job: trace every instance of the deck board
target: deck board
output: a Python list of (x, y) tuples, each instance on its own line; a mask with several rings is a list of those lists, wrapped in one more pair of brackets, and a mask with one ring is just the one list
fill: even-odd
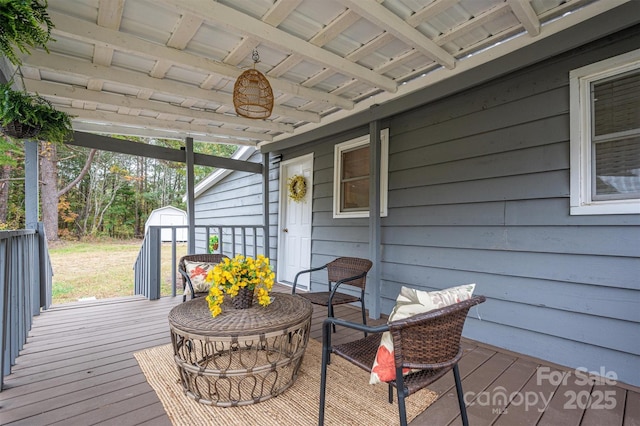
[[(171, 423), (155, 393), (148, 384), (133, 355), (137, 351), (171, 342), (167, 317), (169, 310), (181, 302), (181, 296), (150, 301), (137, 297), (85, 302), (56, 306), (34, 318), (32, 330), (11, 374), (6, 378), (4, 391), (0, 392), (0, 425), (86, 425), (95, 424), (121, 426), (134, 425), (164, 426)], [(640, 425), (640, 395), (633, 387), (605, 385), (576, 387), (575, 382), (569, 382), (565, 387), (538, 380), (536, 374), (543, 362), (464, 339), (463, 344), (464, 355), (459, 365), (464, 388), (469, 400), (476, 396), (476, 403), (469, 406), (468, 411), (471, 425), (523, 425), (564, 424), (628, 426)], [(413, 421), (411, 425), (461, 425), (453, 375), (447, 374), (429, 387), (439, 394), (439, 399)], [(562, 410), (566, 400), (562, 392), (589, 390), (613, 391), (616, 406), (606, 410), (587, 409), (577, 410)], [(523, 394), (539, 392), (554, 396), (550, 407), (517, 405), (515, 400), (510, 403), (484, 404), (478, 399), (483, 392), (495, 396), (495, 390), (500, 387)], [(314, 306), (310, 337), (321, 341), (322, 322), (326, 316), (326, 307)], [(335, 344), (362, 338), (362, 332), (338, 327), (331, 339)], [(341, 306), (335, 309), (335, 316), (358, 323), (362, 321), (359, 307)], [(370, 325), (384, 323), (385, 319), (367, 320)]]

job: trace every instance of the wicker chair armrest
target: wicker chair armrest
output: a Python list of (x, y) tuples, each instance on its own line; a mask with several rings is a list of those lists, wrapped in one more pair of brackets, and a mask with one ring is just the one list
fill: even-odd
[(323, 322), (323, 335), (326, 333), (330, 334), (332, 325), (336, 325), (361, 331), (374, 334), (377, 333), (381, 333), (389, 330), (388, 324), (383, 324), (375, 326), (363, 325), (365, 324), (346, 321), (346, 320), (334, 317), (328, 317)]
[(189, 276), (184, 270), (180, 269), (179, 270), (180, 273), (183, 277), (183, 279), (186, 284), (188, 284), (191, 294), (191, 295), (192, 300), (195, 296), (195, 293), (193, 285)]
[(382, 333), (389, 330), (388, 324), (384, 324), (376, 326), (370, 326), (359, 323), (355, 323), (334, 317), (329, 317), (323, 321), (322, 336), (322, 341), (323, 363), (326, 356), (328, 361), (329, 354), (332, 350), (331, 340), (332, 332), (332, 326), (337, 325), (365, 332), (368, 334), (373, 334)]
[(297, 284), (298, 277), (303, 274), (318, 271), (326, 268), (328, 266), (324, 265), (319, 267), (313, 268), (306, 270), (301, 271), (297, 273), (294, 279), (292, 290), (291, 294), (295, 294), (295, 292)]

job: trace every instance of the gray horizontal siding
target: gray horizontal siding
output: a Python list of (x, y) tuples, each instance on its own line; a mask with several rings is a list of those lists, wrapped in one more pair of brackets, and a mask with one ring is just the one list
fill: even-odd
[[(222, 225), (229, 226), (252, 225), (260, 225), (264, 224), (263, 211), (262, 174), (254, 174), (236, 171), (231, 173), (195, 199), (195, 219), (197, 225)], [(270, 237), (269, 241), (271, 262), (275, 271), (277, 264), (277, 218), (279, 190), (278, 185), (278, 165), (270, 165), (269, 177), (270, 181), (268, 198), (269, 202), (269, 209)], [(196, 237), (196, 246), (201, 251), (205, 250), (205, 238), (203, 231), (198, 231)], [(246, 161), (257, 162), (263, 162), (261, 153), (255, 153)], [(257, 242), (260, 247), (264, 244), (263, 238), (259, 237)]]
[[(619, 373), (628, 383), (640, 384), (637, 366), (640, 360), (640, 215), (569, 216), (569, 104), (568, 73), (572, 69), (636, 47), (640, 41), (639, 33), (634, 39), (577, 54), (554, 59), (483, 86), (391, 119), (389, 217), (382, 219), (383, 256), (381, 292), (383, 313), (390, 311), (401, 285), (431, 290), (476, 281), (476, 291), (490, 299), (476, 311), (483, 319), (465, 329), (469, 337), (574, 367), (582, 366), (596, 370), (602, 365)], [(578, 347), (582, 351), (579, 357), (573, 352)]]
[[(382, 219), (381, 282), (368, 284), (379, 286), (382, 312), (390, 313), (401, 286), (433, 290), (475, 281), (476, 293), (488, 296), (488, 302), (473, 309), (465, 330), (467, 337), (576, 368), (615, 371), (624, 382), (640, 385), (640, 236), (640, 215), (569, 216), (569, 102), (568, 71), (636, 48), (640, 43), (640, 26), (625, 32), (505, 76), (475, 88), (386, 119), (385, 126), (390, 128), (388, 215)], [(312, 266), (323, 265), (339, 256), (369, 256), (369, 219), (333, 219), (334, 145), (360, 135), (361, 128), (282, 152), (284, 161), (313, 151), (314, 159)], [(235, 172), (202, 197), (196, 206), (200, 215), (228, 220), (255, 218), (254, 206), (260, 206), (260, 177)], [(270, 215), (272, 224), (277, 224), (277, 166), (271, 171)], [(312, 274), (312, 289), (318, 289), (325, 280), (326, 272)]]
[(524, 277), (623, 288), (638, 290), (638, 257), (592, 256), (569, 254), (522, 252), (503, 250), (487, 250), (455, 249), (442, 247), (396, 246), (385, 244), (384, 261), (409, 265), (427, 265), (433, 267), (480, 272), (517, 277)]
[[(566, 365), (597, 370), (602, 366), (617, 373), (626, 381), (640, 386), (637, 367), (640, 360), (640, 215), (569, 216), (569, 70), (636, 48), (640, 43), (639, 28), (614, 37), (511, 74), (481, 86), (390, 118), (389, 215), (382, 219), (382, 258), (380, 287), (382, 312), (389, 313), (402, 286), (433, 290), (471, 282), (477, 283), (476, 292), (490, 299), (471, 313), (482, 320), (470, 319), (465, 332), (469, 337)], [(313, 142), (314, 162), (312, 265), (319, 266), (340, 255), (368, 257), (368, 219), (334, 219), (332, 215), (333, 197), (333, 148), (348, 137), (338, 135), (334, 139)]]
[(590, 286), (589, 291), (584, 291), (584, 284), (525, 277), (516, 277), (483, 272), (455, 270), (433, 267), (411, 266), (386, 262), (381, 291), (383, 297), (388, 300), (386, 306), (390, 311), (401, 286), (410, 283), (419, 283), (422, 288), (429, 291), (466, 283), (476, 283), (484, 295), (491, 299), (511, 302), (524, 305), (530, 305), (573, 313), (577, 313), (640, 323), (640, 312), (637, 308), (637, 291), (632, 289), (605, 287), (596, 285)]
[[(496, 335), (509, 342), (509, 349), (516, 352), (525, 353), (543, 359), (548, 359), (558, 354), (568, 354), (561, 363), (574, 368), (584, 368), (597, 373), (601, 371), (614, 373), (619, 381), (627, 383), (640, 383), (640, 371), (638, 367), (638, 357), (628, 353), (552, 335), (538, 333), (527, 329), (512, 327), (484, 320), (469, 319), (465, 325), (465, 334), (474, 335)], [(598, 329), (590, 331), (594, 333), (606, 333), (607, 330)], [(469, 315), (477, 315), (474, 311)]]
[(577, 227), (533, 226), (524, 227), (518, 226), (468, 226), (463, 227), (447, 226), (416, 227), (400, 226), (383, 228), (383, 238), (386, 244), (394, 245), (423, 246), (449, 248), (464, 248), (469, 249), (538, 252), (564, 254), (568, 252), (587, 255), (640, 257), (640, 244), (636, 235), (626, 232), (626, 227), (618, 226), (581, 228)]

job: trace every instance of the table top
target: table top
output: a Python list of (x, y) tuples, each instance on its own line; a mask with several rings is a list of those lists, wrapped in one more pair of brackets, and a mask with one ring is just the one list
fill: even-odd
[(184, 332), (201, 336), (222, 337), (230, 337), (245, 336), (249, 334), (266, 334), (283, 330), (298, 325), (311, 317), (313, 310), (311, 303), (300, 296), (283, 293), (272, 293), (273, 302), (265, 308), (256, 303), (249, 309), (235, 309), (228, 305), (223, 305), (223, 312), (215, 318), (211, 316), (207, 303), (204, 297), (194, 299), (178, 305), (171, 310), (168, 317), (170, 325), (174, 328)]

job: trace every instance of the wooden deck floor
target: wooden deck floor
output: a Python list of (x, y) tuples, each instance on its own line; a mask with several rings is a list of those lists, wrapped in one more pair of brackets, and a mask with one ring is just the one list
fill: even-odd
[[(0, 425), (23, 425), (170, 425), (169, 421), (155, 393), (148, 384), (132, 354), (142, 349), (169, 343), (167, 313), (182, 299), (165, 297), (154, 302), (134, 297), (106, 301), (86, 302), (55, 307), (36, 318), (29, 338), (0, 395)], [(465, 340), (465, 354), (460, 364), (463, 386), (471, 405), (468, 409), (471, 425), (640, 425), (640, 395), (635, 388), (603, 384), (584, 384), (572, 377), (557, 385), (564, 371), (532, 359)], [(410, 424), (415, 425), (439, 425), (460, 424), (452, 375), (447, 375), (430, 387), (439, 394), (438, 400)], [(322, 308), (314, 311), (312, 338), (320, 340), (320, 325), (326, 313)], [(359, 311), (350, 307), (342, 307), (335, 315), (359, 321)], [(334, 342), (347, 341), (358, 337), (342, 329), (334, 338)], [(514, 394), (515, 398), (508, 407), (499, 399), (500, 394)], [(592, 408), (584, 408), (593, 390)], [(540, 379), (540, 371), (547, 372), (550, 379)], [(552, 402), (545, 408), (544, 401), (550, 398)]]

